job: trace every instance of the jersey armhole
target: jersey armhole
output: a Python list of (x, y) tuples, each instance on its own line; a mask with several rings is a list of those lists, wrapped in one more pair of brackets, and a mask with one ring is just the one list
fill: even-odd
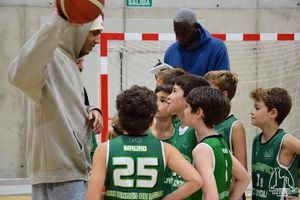
[(163, 158), (164, 170), (166, 169), (166, 165), (165, 156), (164, 143), (161, 141), (160, 140), (161, 144), (162, 158)]
[(200, 143), (206, 146), (210, 149), (213, 159), (213, 173), (215, 170), (215, 164), (216, 160), (215, 162), (215, 157), (212, 147), (211, 149), (211, 145), (210, 147), (209, 145), (205, 143)]
[(233, 144), (232, 140), (233, 142), (233, 138), (232, 134), (234, 125), (239, 121), (237, 120), (233, 122), (230, 129), (229, 137), (230, 139), (229, 140), (229, 144), (230, 146), (229, 147), (231, 152), (233, 152)]
[(279, 166), (284, 169), (288, 170), (292, 164), (297, 155), (296, 153), (290, 162), (288, 166), (285, 166), (280, 163), (279, 158), (281, 151), (283, 143), (283, 141), (286, 136), (290, 136), (290, 134), (285, 134), (287, 135), (284, 135), (281, 139), (280, 145), (276, 160)]
[(108, 166), (109, 154), (110, 140), (107, 140), (106, 151), (106, 170)]

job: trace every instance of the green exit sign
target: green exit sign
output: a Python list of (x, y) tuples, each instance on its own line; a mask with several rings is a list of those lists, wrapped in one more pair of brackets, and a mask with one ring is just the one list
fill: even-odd
[(129, 7), (152, 7), (152, 0), (125, 0), (126, 2), (126, 6)]

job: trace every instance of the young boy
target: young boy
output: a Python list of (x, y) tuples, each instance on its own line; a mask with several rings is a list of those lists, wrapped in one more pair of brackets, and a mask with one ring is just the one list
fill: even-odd
[[(250, 178), (246, 170), (233, 155), (232, 156), (225, 141), (222, 136), (217, 133), (214, 129), (213, 126), (221, 122), (227, 117), (230, 110), (230, 102), (228, 98), (224, 96), (220, 90), (210, 87), (199, 87), (192, 90), (187, 97), (187, 105), (184, 114), (184, 120), (187, 125), (195, 128), (199, 142), (193, 151), (194, 166), (203, 178), (203, 187), (201, 191), (193, 195), (194, 199), (240, 199), (248, 184), (249, 184)], [(229, 193), (232, 176), (235, 180), (235, 187)]]
[(164, 85), (157, 86), (155, 90), (155, 91), (157, 98), (157, 104), (158, 108), (157, 112), (154, 117), (155, 121), (152, 126), (148, 129), (147, 133), (153, 136), (158, 139), (162, 140), (168, 143), (171, 143), (170, 139), (171, 140), (174, 134), (174, 128), (172, 120), (174, 115), (170, 112), (168, 110), (169, 105), (168, 102), (168, 96), (171, 94), (173, 85), (162, 84)]
[(188, 73), (181, 68), (171, 68), (173, 69), (168, 69), (160, 71), (155, 74), (156, 81), (156, 85), (158, 86), (166, 84), (167, 85), (172, 85), (174, 84), (173, 79), (178, 76), (180, 76)]
[[(225, 120), (218, 124), (214, 127), (217, 132), (223, 136), (229, 148), (233, 154), (247, 170), (247, 156), (246, 137), (245, 130), (243, 124), (231, 113)], [(235, 95), (237, 87), (238, 79), (236, 74), (225, 70), (218, 71), (211, 71), (205, 74), (204, 77), (212, 86), (216, 87), (221, 90), (226, 97), (231, 101)]]
[(121, 135), (116, 138), (101, 145), (96, 149), (87, 196), (87, 200), (98, 200), (101, 196), (101, 192), (104, 184), (106, 188), (105, 199), (161, 199), (163, 196), (163, 183), (165, 166), (167, 166), (177, 173), (185, 180), (185, 184), (170, 194), (165, 197), (165, 199), (182, 199), (190, 195), (197, 190), (198, 190), (202, 183), (202, 179), (193, 166), (186, 161), (175, 148), (168, 144), (147, 135), (146, 132), (152, 123), (153, 118), (157, 111), (156, 95), (146, 87), (132, 86), (130, 89), (126, 90), (117, 96), (117, 101), (116, 101), (119, 119), (121, 125), (124, 130), (124, 135)]
[[(247, 169), (247, 155), (246, 136), (244, 127), (241, 121), (240, 122), (234, 114), (229, 114), (225, 120), (213, 127), (217, 133), (221, 134), (225, 140), (230, 150), (240, 163)], [(231, 101), (235, 95), (237, 87), (238, 79), (237, 74), (224, 70), (217, 71), (210, 71), (203, 76), (212, 86), (217, 88), (221, 90), (226, 97)], [(243, 200), (247, 200), (245, 194), (243, 196)], [(233, 189), (235, 183), (233, 179), (232, 184)]]
[[(177, 124), (178, 122), (177, 118), (168, 110), (169, 105), (168, 102), (168, 97), (171, 93), (174, 85), (170, 85), (164, 84), (162, 85), (158, 85), (155, 90), (155, 92), (157, 96), (157, 104), (158, 108), (157, 113), (156, 113), (154, 118), (155, 118), (153, 125), (148, 129), (147, 134), (163, 141), (170, 144), (174, 143), (173, 139), (174, 140), (176, 140), (176, 137), (174, 137), (174, 124)], [(171, 170), (167, 168), (165, 172), (164, 189), (164, 194), (168, 194), (172, 192), (171, 183), (170, 177), (172, 177), (172, 172)]]
[[(176, 115), (178, 120), (174, 125), (175, 131), (174, 129), (174, 134), (170, 143), (176, 148), (177, 148), (184, 157), (188, 162), (193, 163), (192, 152), (197, 143), (197, 139), (196, 137), (195, 130), (185, 125), (183, 118), (184, 116), (184, 111), (186, 104), (186, 98), (188, 94), (193, 88), (198, 87), (205, 86), (209, 86), (209, 83), (205, 79), (197, 75), (188, 74), (184, 75), (178, 76), (173, 79), (174, 84), (172, 93), (168, 97), (168, 102), (169, 104), (168, 111)], [(185, 182), (179, 175), (167, 169), (167, 173), (171, 174), (166, 179), (166, 184), (169, 184), (172, 192)]]
[(112, 139), (124, 134), (123, 131), (124, 133), (123, 129), (120, 124), (118, 115), (116, 114), (115, 114), (112, 119), (111, 122), (111, 128), (108, 133), (107, 136), (109, 140), (113, 140)]
[(300, 149), (300, 141), (291, 135), (287, 134), (283, 129), (279, 129), (280, 125), (291, 110), (292, 102), (291, 98), (287, 91), (282, 88), (275, 87), (267, 89), (258, 88), (250, 92), (251, 99), (254, 99), (254, 108), (251, 112), (251, 116), (252, 124), (262, 130), (262, 133), (258, 134), (253, 140), (252, 153), (252, 184), (253, 190), (252, 195), (252, 199), (276, 200), (283, 199), (288, 196), (298, 197), (298, 186), (297, 182), (298, 176), (298, 168)]

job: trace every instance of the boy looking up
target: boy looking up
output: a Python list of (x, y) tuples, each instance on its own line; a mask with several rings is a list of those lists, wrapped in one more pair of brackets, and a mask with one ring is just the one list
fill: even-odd
[[(222, 121), (228, 116), (230, 109), (230, 101), (220, 90), (210, 87), (199, 87), (192, 90), (187, 97), (187, 105), (184, 114), (184, 120), (187, 125), (195, 128), (197, 135), (198, 141), (200, 141), (193, 151), (194, 166), (203, 178), (203, 188), (197, 193), (193, 195), (194, 199), (218, 199), (222, 200), (229, 199), (240, 199), (248, 184), (249, 184), (250, 178), (246, 170), (238, 160), (231, 154), (225, 141), (221, 135), (217, 134), (213, 127)], [(229, 193), (232, 176), (235, 180), (235, 186)]]
[(266, 89), (258, 88), (254, 90), (249, 94), (254, 101), (254, 108), (251, 112), (252, 125), (256, 126), (263, 131), (254, 138), (252, 148), (252, 184), (253, 190), (252, 195), (252, 199), (258, 200), (262, 199), (267, 200), (278, 200), (288, 196), (298, 197), (298, 186), (297, 182), (298, 176), (298, 168), (300, 149), (300, 141), (291, 135), (287, 134), (284, 130), (279, 128), (280, 125), (291, 110), (292, 102), (291, 98), (287, 91), (282, 88), (275, 87)]
[(121, 127), (124, 129), (124, 134), (110, 140), (98, 147), (95, 153), (89, 186), (87, 196), (87, 200), (98, 200), (101, 196), (101, 192), (104, 184), (106, 188), (105, 199), (160, 199), (164, 196), (163, 189), (164, 174), (165, 166), (167, 166), (178, 174), (185, 180), (185, 184), (165, 197), (164, 199), (182, 199), (190, 195), (197, 190), (198, 190), (202, 183), (202, 179), (193, 166), (186, 161), (174, 147), (155, 138), (146, 134), (146, 132), (153, 122), (153, 118), (157, 111), (156, 94), (145, 87), (133, 86), (118, 95), (116, 103)]

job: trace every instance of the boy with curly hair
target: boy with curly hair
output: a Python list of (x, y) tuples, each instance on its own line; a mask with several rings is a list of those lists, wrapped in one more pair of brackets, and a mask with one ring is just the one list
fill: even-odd
[(106, 189), (105, 199), (161, 199), (164, 195), (163, 187), (164, 175), (164, 171), (166, 166), (180, 175), (186, 181), (181, 187), (164, 197), (164, 199), (183, 199), (190, 195), (201, 187), (202, 183), (202, 179), (193, 166), (182, 157), (177, 149), (168, 144), (146, 134), (146, 132), (153, 122), (153, 118), (157, 111), (157, 103), (155, 93), (145, 87), (133, 86), (129, 89), (124, 91), (118, 95), (116, 103), (120, 124), (124, 131), (124, 135), (117, 136), (119, 137), (107, 141), (96, 149), (87, 196), (87, 200), (98, 200), (101, 196), (101, 190), (105, 185)]

